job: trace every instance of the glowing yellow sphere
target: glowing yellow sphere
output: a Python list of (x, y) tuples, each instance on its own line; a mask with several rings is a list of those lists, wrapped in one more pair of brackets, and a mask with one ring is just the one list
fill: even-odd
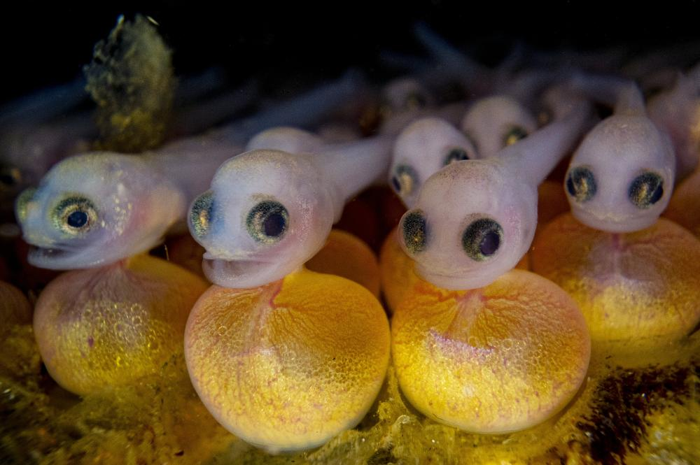
[(397, 228), (394, 228), (386, 238), (382, 246), (380, 253), (380, 266), (382, 291), (388, 306), (388, 310), (392, 312), (397, 308), (407, 292), (414, 284), (418, 279), (414, 271), (415, 266), (413, 260), (404, 253), (399, 244), (397, 236)]
[(238, 290), (212, 286), (199, 300), (193, 309), (187, 325), (185, 344), (187, 365), (195, 388), (208, 409), (223, 426), (245, 441), (273, 452), (308, 449), (322, 444), (338, 433), (356, 425), (369, 409), (381, 386), (389, 363), (390, 337), (388, 322), (382, 307), (371, 293), (357, 284), (344, 278), (302, 270), (274, 283), (259, 288)]
[(347, 232), (335, 229), (332, 230), (324, 247), (310, 260), (305, 265), (309, 270), (321, 273), (331, 274), (343, 277), (360, 284), (371, 292), (378, 298), (380, 294), (380, 274), (378, 261), (374, 253), (364, 241)]
[(557, 218), (546, 227), (535, 241), (532, 257), (533, 270), (558, 284), (573, 297), (580, 307), (586, 319), (594, 344), (598, 341), (625, 343), (630, 346), (662, 345), (688, 334), (700, 321), (700, 241), (685, 229), (668, 220), (661, 219), (651, 227), (635, 233), (614, 234), (591, 229), (577, 222), (570, 213)]
[(7, 283), (0, 281), (0, 336), (5, 336), (9, 330), (13, 325), (28, 324), (32, 322), (32, 308), (24, 294), (13, 286)]
[(590, 357), (590, 339), (583, 316), (574, 301), (562, 290), (548, 280), (527, 271), (512, 270), (485, 288), (467, 291), (446, 291), (421, 280), (416, 283), (396, 310), (392, 320), (392, 354), (400, 386), (409, 401), (424, 414), (437, 421), (469, 432), (498, 434), (520, 430), (538, 424), (560, 411), (574, 396), (584, 380)]
[(663, 215), (668, 218), (691, 231), (697, 238), (700, 238), (700, 169), (696, 169), (694, 173), (675, 188), (667, 209)]
[(141, 255), (116, 264), (98, 268), (67, 272), (52, 281), (40, 295), (34, 314), (34, 329), (41, 356), (51, 376), (64, 388), (77, 394), (93, 393), (109, 385), (127, 384), (143, 376), (160, 372), (161, 368), (174, 354), (182, 353), (184, 330), (189, 312), (197, 299), (207, 288), (206, 282), (181, 268), (159, 259)]

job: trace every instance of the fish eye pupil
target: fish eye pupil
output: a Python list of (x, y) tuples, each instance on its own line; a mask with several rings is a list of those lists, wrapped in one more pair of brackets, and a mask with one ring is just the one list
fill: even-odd
[(663, 185), (663, 178), (658, 174), (651, 172), (645, 172), (634, 179), (629, 189), (628, 196), (631, 202), (640, 209), (646, 209), (657, 203), (663, 196), (664, 192)]
[(489, 218), (482, 218), (476, 220), (469, 225), (465, 230), (462, 237), (462, 246), (466, 254), (475, 261), (485, 261), (494, 255), (499, 249), (502, 242), (503, 234), (503, 230), (499, 223)]
[(486, 256), (490, 256), (494, 254), (498, 249), (500, 244), (500, 237), (497, 232), (491, 231), (486, 233), (480, 243), (479, 249), (482, 255)]
[(282, 214), (278, 212), (276, 212), (268, 215), (264, 221), (263, 226), (264, 234), (269, 237), (277, 237), (281, 235), (284, 230), (286, 225), (286, 221)]
[(426, 219), (421, 211), (413, 211), (407, 213), (404, 217), (402, 222), (403, 238), (407, 249), (412, 253), (422, 252), (426, 247), (428, 239), (428, 229)]
[(287, 209), (279, 202), (269, 200), (260, 202), (251, 209), (246, 220), (246, 225), (250, 235), (258, 242), (270, 244), (277, 242), (284, 234), (288, 228), (289, 216)]
[(69, 227), (76, 228), (81, 228), (86, 225), (88, 221), (88, 217), (87, 213), (83, 211), (77, 210), (68, 215), (67, 219), (67, 223)]
[(597, 185), (593, 174), (590, 169), (583, 167), (575, 167), (570, 170), (566, 180), (566, 187), (568, 194), (578, 202), (585, 202), (591, 199), (597, 192)]

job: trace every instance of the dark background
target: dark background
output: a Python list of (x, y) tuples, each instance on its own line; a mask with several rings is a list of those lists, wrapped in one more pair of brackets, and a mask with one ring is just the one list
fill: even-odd
[(282, 7), (272, 2), (177, 2), (173, 1), (129, 2), (54, 2), (49, 5), (13, 1), (0, 12), (0, 39), (3, 68), (0, 103), (45, 86), (69, 81), (80, 73), (82, 66), (90, 61), (94, 43), (107, 36), (119, 13), (131, 17), (138, 12), (151, 16), (160, 23), (160, 31), (174, 51), (175, 69), (180, 76), (215, 64), (224, 65), (239, 82), (251, 77), (302, 79), (308, 76), (336, 76), (349, 66), (360, 66), (379, 80), (383, 77), (376, 58), (380, 50), (420, 52), (410, 28), (417, 20), (423, 20), (454, 43), (473, 47), (482, 59), (495, 60), (511, 40), (518, 39), (535, 48), (546, 50), (567, 46), (580, 50), (594, 50), (622, 44), (640, 52), (660, 45), (679, 44), (700, 39), (700, 9), (696, 2), (655, 2), (660, 8), (652, 10), (638, 2), (629, 4), (588, 2), (579, 1), (547, 3), (456, 2), (428, 1), (411, 3), (349, 2), (287, 2)]

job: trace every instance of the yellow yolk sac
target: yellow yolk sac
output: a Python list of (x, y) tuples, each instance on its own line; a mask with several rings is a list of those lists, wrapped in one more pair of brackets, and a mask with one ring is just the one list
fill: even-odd
[(553, 220), (536, 239), (532, 255), (533, 271), (555, 282), (571, 295), (581, 308), (591, 333), (593, 344), (603, 343), (611, 349), (636, 349), (665, 345), (690, 333), (700, 320), (700, 242), (687, 230), (668, 220), (661, 219), (651, 227), (638, 232), (613, 234), (592, 229), (577, 222), (570, 213)]
[(694, 173), (675, 188), (667, 209), (663, 215), (691, 231), (696, 237), (700, 239), (700, 167)]
[(10, 284), (0, 281), (0, 337), (5, 337), (13, 325), (31, 324), (32, 318), (32, 308), (28, 301), (22, 292)]
[(304, 265), (312, 271), (340, 276), (362, 285), (378, 298), (380, 293), (380, 274), (378, 261), (371, 249), (361, 240), (352, 234), (335, 229), (330, 232), (327, 242), (321, 250)]
[(56, 382), (69, 391), (82, 395), (96, 392), (108, 386), (131, 383), (144, 376), (160, 372), (164, 363), (183, 349), (183, 335), (189, 311), (208, 286), (204, 280), (166, 261), (144, 255), (140, 255), (105, 267), (67, 272), (51, 282), (39, 297), (34, 314), (34, 329), (41, 356), (49, 372)]
[(337, 434), (356, 425), (364, 416), (377, 396), (388, 368), (390, 345), (389, 325), (381, 305), (371, 293), (356, 283), (340, 277), (301, 270), (271, 284), (251, 289), (231, 289), (213, 286), (197, 301), (188, 321), (185, 338), (185, 355), (192, 382), (200, 397), (214, 417), (227, 429), (245, 441), (272, 452), (309, 449), (321, 445)]
[(498, 434), (521, 430), (545, 421), (564, 408), (582, 385), (590, 359), (590, 339), (583, 316), (575, 303), (565, 292), (548, 280), (527, 271), (512, 270), (487, 287), (468, 291), (446, 291), (421, 280), (416, 283), (396, 310), (392, 322), (392, 344), (393, 358), (400, 387), (411, 404), (433, 420), (470, 432)]
[(380, 252), (380, 264), (382, 291), (388, 307), (388, 311), (392, 313), (399, 305), (407, 292), (418, 279), (414, 270), (415, 266), (413, 260), (405, 254), (400, 245), (397, 236), (397, 226), (387, 235)]

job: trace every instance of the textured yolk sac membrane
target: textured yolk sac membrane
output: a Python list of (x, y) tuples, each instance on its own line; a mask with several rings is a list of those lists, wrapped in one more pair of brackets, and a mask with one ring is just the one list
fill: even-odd
[(185, 335), (186, 360), (194, 387), (212, 415), (227, 429), (247, 442), (272, 452), (303, 450), (321, 445), (337, 434), (356, 425), (365, 415), (378, 394), (388, 368), (390, 338), (388, 322), (380, 304), (369, 291), (346, 279), (304, 270), (290, 275), (278, 282), (252, 289), (229, 289), (213, 286), (199, 300), (191, 312)]
[(164, 363), (183, 350), (182, 337), (189, 312), (196, 300), (206, 289), (207, 282), (184, 270), (157, 258), (142, 255), (102, 268), (71, 271), (52, 281), (41, 294), (34, 313), (34, 330), (42, 359), (53, 379), (66, 389), (77, 394), (84, 395), (96, 392), (109, 386), (129, 384), (144, 376), (159, 373)]
[(689, 334), (700, 322), (700, 289), (698, 278), (700, 274), (700, 243), (689, 231), (661, 217), (652, 227), (633, 233), (609, 233), (592, 229), (578, 223), (571, 214), (564, 214), (548, 224), (536, 240), (532, 255), (533, 270), (562, 287), (579, 305), (586, 319), (594, 343), (610, 342), (631, 348), (642, 346), (660, 347)]
[(590, 338), (585, 321), (575, 302), (562, 290), (546, 279), (525, 271), (515, 270), (507, 273), (485, 288), (468, 291), (450, 291), (438, 288), (424, 281), (417, 281), (395, 311), (392, 322), (392, 352), (399, 383), (408, 400), (420, 411), (434, 420), (469, 432), (497, 434), (521, 430), (535, 425), (555, 415), (574, 397), (585, 377), (590, 357)]

